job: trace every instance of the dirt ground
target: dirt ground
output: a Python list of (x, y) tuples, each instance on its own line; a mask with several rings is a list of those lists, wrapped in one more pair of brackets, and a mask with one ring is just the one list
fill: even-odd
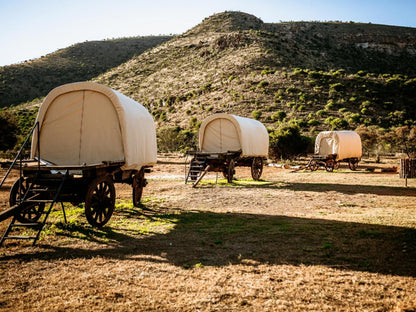
[[(352, 172), (344, 166), (332, 174), (321, 170), (315, 172), (272, 166), (265, 167), (261, 182), (252, 182), (248, 168), (236, 167), (236, 182), (230, 184), (210, 173), (196, 189), (184, 184), (184, 167), (180, 158), (164, 158), (147, 176), (149, 183), (144, 192), (143, 208), (131, 207), (131, 186), (117, 184), (117, 206), (111, 221), (102, 229), (94, 229), (87, 224), (81, 208), (66, 207), (70, 224), (64, 225), (59, 208), (52, 216), (40, 240), (34, 248), (27, 244), (8, 243), (0, 249), (0, 311), (297, 311), (416, 311), (416, 180), (409, 180), (406, 188), (397, 173), (383, 172), (383, 168), (397, 166), (397, 161), (393, 160), (378, 164), (363, 161), (358, 171)], [(11, 181), (0, 192), (0, 209), (6, 209)], [(4, 232), (8, 222), (1, 222), (0, 231)], [(364, 168), (377, 168), (372, 173)]]

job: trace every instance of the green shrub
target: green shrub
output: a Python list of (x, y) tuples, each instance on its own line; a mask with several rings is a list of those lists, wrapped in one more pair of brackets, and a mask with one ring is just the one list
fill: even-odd
[(351, 123), (359, 123), (361, 118), (361, 115), (358, 113), (353, 113), (355, 114), (351, 114), (348, 118), (348, 122)]
[(317, 120), (315, 119), (310, 119), (308, 122), (308, 125), (311, 126), (317, 126), (321, 123)]
[(18, 123), (16, 116), (7, 111), (0, 111), (0, 151), (6, 151), (14, 148), (15, 144), (17, 143)]
[(272, 113), (271, 119), (274, 121), (282, 121), (287, 115), (285, 111), (278, 111), (273, 114)]
[(326, 116), (328, 114), (326, 110), (318, 110), (316, 113), (317, 116), (322, 117)]
[(194, 132), (189, 130), (184, 130), (179, 127), (172, 127), (170, 128), (161, 128), (157, 133), (157, 143), (159, 152), (171, 152), (184, 151), (188, 149), (196, 149), (196, 137)]
[(261, 117), (262, 116), (262, 112), (260, 111), (256, 110), (252, 112), (252, 117), (257, 120), (259, 120)]
[(264, 88), (268, 86), (269, 84), (270, 83), (266, 81), (262, 81), (258, 83), (258, 87), (260, 88)]
[(291, 159), (299, 155), (306, 154), (309, 150), (312, 142), (311, 138), (301, 135), (299, 127), (295, 125), (286, 126), (286, 125), (270, 133), (270, 156), (275, 159)]
[(342, 129), (344, 129), (348, 127), (349, 125), (347, 121), (341, 118), (334, 118), (330, 123), (332, 127), (333, 130)]

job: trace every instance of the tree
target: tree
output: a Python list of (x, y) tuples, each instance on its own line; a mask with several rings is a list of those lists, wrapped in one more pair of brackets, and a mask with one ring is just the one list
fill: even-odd
[(17, 143), (17, 139), (18, 123), (16, 116), (11, 113), (7, 111), (0, 111), (0, 151), (6, 151), (14, 148), (15, 144)]
[(299, 155), (307, 153), (311, 146), (312, 139), (308, 137), (301, 135), (299, 126), (295, 125), (286, 125), (270, 133), (270, 154), (272, 158), (277, 158), (291, 159)]
[(402, 127), (397, 127), (394, 131), (394, 135), (393, 140), (396, 144), (402, 151), (404, 153), (410, 158), (415, 158), (416, 156), (416, 128), (414, 127), (404, 126)]

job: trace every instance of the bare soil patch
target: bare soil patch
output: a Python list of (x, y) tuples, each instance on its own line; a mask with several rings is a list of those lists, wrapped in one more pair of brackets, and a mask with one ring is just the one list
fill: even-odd
[[(59, 208), (54, 212), (38, 244), (34, 247), (18, 243), (9, 243), (0, 249), (0, 311), (9, 311), (229, 311), (416, 311), (416, 180), (409, 180), (407, 189), (395, 173), (359, 171), (353, 173), (344, 166), (332, 173), (266, 167), (261, 182), (252, 182), (248, 168), (236, 168), (237, 181), (229, 185), (212, 174), (196, 189), (184, 184), (183, 159), (165, 159), (148, 175), (149, 183), (145, 190), (142, 208), (133, 208), (131, 204), (131, 187), (117, 184), (117, 208), (108, 225), (99, 230), (87, 225), (82, 207), (66, 206), (69, 222), (65, 225)], [(8, 187), (0, 190), (0, 210), (7, 207)], [(3, 233), (7, 223), (2, 221), (0, 229)]]

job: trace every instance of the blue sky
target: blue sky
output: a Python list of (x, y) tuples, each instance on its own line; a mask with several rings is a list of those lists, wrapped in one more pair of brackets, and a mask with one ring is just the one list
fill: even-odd
[(268, 23), (277, 23), (281, 21), (347, 21), (416, 27), (416, 1), (412, 0), (266, 0), (212, 0), (206, 1), (188, 0), (67, 0), (0, 0), (0, 66), (16, 63), (42, 56), (73, 44), (86, 41), (135, 36), (167, 34), (180, 34), (193, 27), (212, 14), (233, 10), (253, 14)]

